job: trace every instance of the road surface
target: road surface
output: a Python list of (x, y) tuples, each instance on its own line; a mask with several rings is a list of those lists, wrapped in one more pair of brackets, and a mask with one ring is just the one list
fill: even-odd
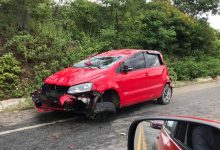
[(18, 112), (8, 112), (0, 113), (0, 150), (30, 150), (47, 150), (51, 149), (56, 150), (66, 150), (70, 149), (75, 150), (125, 150), (127, 145), (127, 134), (129, 126), (133, 120), (137, 119), (137, 118), (149, 115), (167, 114), (174, 115), (186, 115), (202, 117), (211, 119), (220, 120), (220, 82), (216, 80), (216, 82), (187, 86), (175, 89), (171, 103), (168, 105), (160, 105), (155, 102), (148, 102), (136, 105), (132, 107), (122, 109), (118, 114), (112, 116), (105, 120), (93, 121), (88, 120), (81, 116), (65, 113), (45, 113), (41, 114), (33, 110), (29, 110)]

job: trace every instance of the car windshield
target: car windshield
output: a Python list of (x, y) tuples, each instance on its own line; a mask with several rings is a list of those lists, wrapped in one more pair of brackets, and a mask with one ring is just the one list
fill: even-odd
[(89, 58), (85, 60), (83, 60), (73, 65), (75, 66), (73, 67), (82, 68), (86, 67), (91, 68), (107, 68), (111, 66), (116, 62), (122, 58), (124, 57), (122, 56), (94, 56), (96, 57)]

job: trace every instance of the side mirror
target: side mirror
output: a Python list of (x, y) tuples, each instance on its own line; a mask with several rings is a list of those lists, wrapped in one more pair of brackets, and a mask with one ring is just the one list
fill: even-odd
[(125, 65), (122, 67), (122, 72), (128, 72), (133, 70), (133, 67)]
[(220, 145), (220, 122), (200, 118), (177, 116), (179, 117), (165, 116), (157, 116), (151, 117), (144, 118), (134, 121), (131, 125), (129, 129), (128, 138), (128, 150), (156, 150), (163, 149), (170, 150), (174, 149), (183, 150), (189, 149), (196, 150), (202, 150), (203, 147), (209, 147), (212, 149), (219, 149)]
[(161, 129), (164, 123), (164, 121), (162, 120), (151, 120), (150, 123), (150, 127), (154, 129)]

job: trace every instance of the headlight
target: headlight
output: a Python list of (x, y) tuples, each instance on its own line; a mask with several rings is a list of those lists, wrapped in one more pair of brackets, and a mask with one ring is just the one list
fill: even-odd
[(67, 93), (72, 94), (84, 92), (90, 91), (92, 88), (92, 83), (83, 83), (85, 84), (81, 84), (73, 86), (72, 86), (68, 89)]

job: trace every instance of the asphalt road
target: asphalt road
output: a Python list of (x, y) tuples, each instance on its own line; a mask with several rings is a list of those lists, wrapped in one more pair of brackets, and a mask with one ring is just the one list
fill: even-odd
[(134, 150), (152, 150), (153, 144), (155, 143), (160, 131), (161, 130), (154, 129), (150, 127), (150, 122), (148, 122), (144, 121), (139, 123), (136, 129), (134, 140)]
[(119, 113), (104, 120), (92, 121), (85, 119), (84, 117), (66, 113), (39, 113), (34, 110), (29, 110), (18, 112), (10, 112), (0, 113), (0, 150), (12, 150), (10, 149), (19, 150), (45, 150), (49, 149), (58, 150), (69, 149), (76, 150), (110, 150), (114, 149), (119, 150), (124, 150), (127, 146), (127, 134), (129, 126), (133, 120), (143, 116), (163, 114), (178, 115), (186, 115), (202, 117), (218, 120), (220, 121), (220, 81), (216, 82), (194, 85), (174, 89), (174, 94), (171, 103), (168, 105), (160, 105), (154, 102), (148, 102), (136, 105), (132, 107), (122, 109)]

